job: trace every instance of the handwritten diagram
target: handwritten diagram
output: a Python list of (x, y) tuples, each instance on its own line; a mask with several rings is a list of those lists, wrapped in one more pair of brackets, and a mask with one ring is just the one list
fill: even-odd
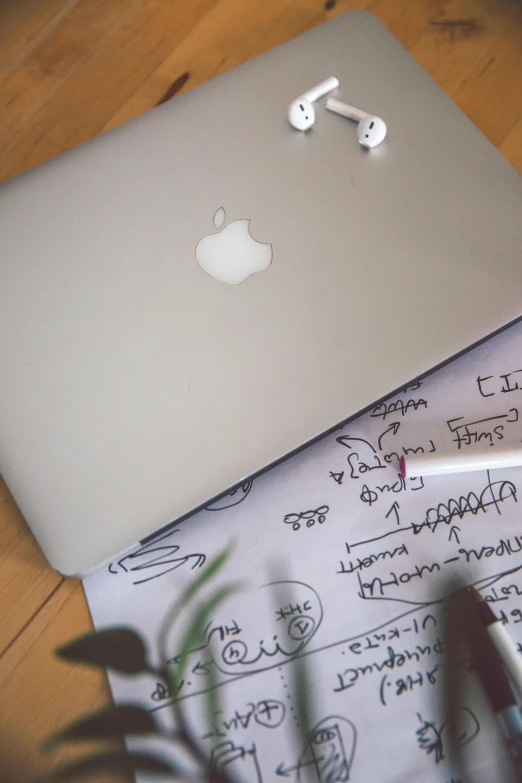
[(207, 556), (201, 553), (193, 553), (185, 554), (181, 551), (181, 547), (176, 542), (176, 535), (179, 531), (175, 530), (163, 534), (146, 545), (142, 546), (108, 566), (109, 573), (113, 575), (128, 574), (133, 584), (141, 584), (158, 578), (179, 568), (186, 567), (191, 570), (197, 569), (204, 565)]
[[(446, 745), (450, 743), (450, 722), (448, 718), (442, 723), (438, 725), (435, 721), (426, 720), (418, 713), (419, 726), (416, 730), (417, 740), (420, 749), (433, 757), (435, 764), (439, 764), (447, 755)], [(453, 731), (456, 743), (459, 748), (468, 744), (476, 738), (480, 731), (480, 725), (476, 717), (471, 710), (466, 707), (459, 707), (452, 717), (453, 723)]]
[(241, 746), (236, 746), (232, 741), (226, 741), (214, 747), (211, 752), (210, 775), (210, 781), (221, 779), (219, 773), (227, 772), (234, 780), (237, 779), (248, 781), (252, 781), (252, 783), (263, 783), (261, 772), (258, 761), (256, 748), (254, 744), (248, 748)]
[(314, 527), (315, 523), (322, 524), (325, 522), (329, 509), (328, 505), (323, 505), (314, 510), (308, 510), (303, 512), (286, 514), (283, 520), (285, 524), (291, 525), (293, 530), (296, 531), (300, 530), (302, 525), (308, 528)]
[(354, 724), (346, 718), (339, 716), (328, 716), (317, 723), (308, 735), (308, 742), (302, 755), (297, 770), (297, 780), (301, 782), (303, 769), (313, 764), (317, 777), (318, 783), (342, 783), (350, 780), (350, 773), (356, 750), (357, 733)]
[(205, 507), (205, 511), (221, 511), (243, 502), (249, 494), (253, 485), (253, 480), (248, 480), (239, 487), (234, 488), (232, 491)]
[[(425, 783), (457, 783), (462, 777), (449, 752), (450, 722), (457, 727), (458, 752), (472, 757), (476, 781), (501, 780), (508, 764), (469, 656), (463, 653), (458, 665), (467, 698), (450, 717), (443, 703), (446, 653), (445, 603), (448, 580), (456, 577), (480, 590), (522, 651), (522, 525), (519, 515), (522, 468), (509, 468), (446, 476), (402, 478), (398, 460), (410, 454), (491, 448), (522, 441), (522, 371), (517, 360), (522, 343), (522, 323), (430, 376), (411, 384), (255, 481), (247, 482), (177, 527), (84, 580), (95, 624), (138, 625), (153, 650), (161, 621), (175, 597), (207, 560), (232, 542), (235, 549), (222, 580), (239, 582), (242, 589), (212, 615), (198, 644), (182, 654), (187, 656), (184, 679), (172, 690), (151, 678), (131, 687), (125, 679), (110, 675), (115, 700), (139, 700), (163, 720), (173, 699), (185, 707), (211, 757), (211, 770), (233, 772), (238, 781), (312, 783), (421, 780)], [(294, 672), (296, 661), (306, 666), (311, 724), (304, 726), (299, 712), (301, 686)], [(181, 647), (174, 633), (166, 664), (179, 662)], [(209, 719), (205, 704), (211, 686), (220, 698)]]
[[(323, 615), (321, 600), (314, 589), (302, 583), (285, 581), (271, 583), (249, 593), (242, 593), (236, 603), (232, 598), (229, 606), (223, 608), (209, 624), (205, 632), (204, 643), (213, 662), (222, 672), (235, 675), (256, 672), (268, 667), (276, 666), (295, 657), (310, 641), (320, 626)], [(256, 620), (254, 625), (251, 620), (253, 614)]]

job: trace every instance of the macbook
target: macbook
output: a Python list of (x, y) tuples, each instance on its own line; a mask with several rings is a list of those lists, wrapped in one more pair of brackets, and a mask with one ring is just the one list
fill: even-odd
[[(0, 187), (0, 471), (50, 563), (63, 574), (79, 576), (221, 496), (364, 409), (517, 319), (522, 313), (522, 183), (518, 174), (373, 15), (352, 11), (9, 182)], [(355, 124), (316, 105), (316, 124), (305, 133), (292, 129), (287, 118), (288, 103), (331, 75), (341, 83), (331, 95), (384, 119), (389, 133), (381, 145), (367, 151), (358, 143)]]

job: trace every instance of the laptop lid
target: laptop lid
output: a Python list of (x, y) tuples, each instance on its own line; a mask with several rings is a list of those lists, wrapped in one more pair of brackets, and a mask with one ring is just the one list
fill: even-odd
[[(352, 11), (8, 183), (0, 188), (0, 470), (51, 564), (63, 574), (81, 574), (238, 484), (409, 381), (521, 316), (522, 185), (519, 176), (373, 15)], [(306, 135), (292, 129), (285, 118), (290, 100), (331, 74), (341, 79), (335, 96), (386, 119), (389, 137), (371, 152), (358, 146), (355, 125), (316, 106), (317, 123)], [(236, 252), (251, 274), (240, 284), (223, 283), (214, 262)]]

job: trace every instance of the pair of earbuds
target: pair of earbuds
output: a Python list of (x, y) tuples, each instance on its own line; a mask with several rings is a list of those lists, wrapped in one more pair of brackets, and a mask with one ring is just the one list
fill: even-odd
[[(383, 141), (387, 132), (386, 123), (381, 118), (367, 113), (333, 98), (328, 98), (325, 103), (325, 108), (332, 112), (357, 122), (357, 137), (360, 144), (366, 148), (373, 148)], [(340, 85), (337, 77), (330, 77), (302, 95), (291, 103), (288, 110), (288, 118), (290, 123), (296, 130), (305, 131), (309, 130), (315, 123), (315, 110), (312, 104)]]

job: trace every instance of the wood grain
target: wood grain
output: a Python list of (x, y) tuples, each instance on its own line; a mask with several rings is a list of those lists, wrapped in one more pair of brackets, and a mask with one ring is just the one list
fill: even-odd
[[(522, 4), (516, 0), (284, 0), (22, 0), (3, 0), (0, 11), (0, 181), (6, 180), (206, 80), (338, 14), (356, 7), (372, 10), (522, 174)], [(40, 781), (66, 754), (45, 758), (38, 749), (42, 740), (74, 717), (104, 703), (109, 697), (106, 681), (98, 673), (68, 666), (53, 658), (53, 649), (91, 626), (80, 583), (62, 578), (48, 567), (7, 490), (0, 481), (0, 766), (4, 780)]]

